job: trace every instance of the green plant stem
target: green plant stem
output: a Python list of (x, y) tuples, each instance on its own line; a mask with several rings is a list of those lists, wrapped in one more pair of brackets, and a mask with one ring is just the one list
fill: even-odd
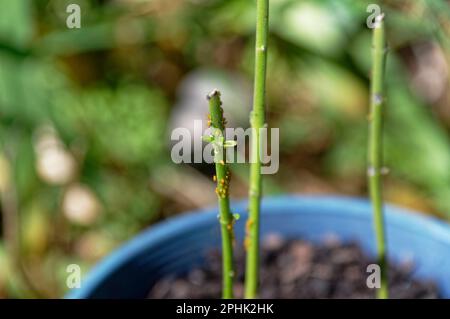
[(374, 223), (376, 238), (378, 263), (381, 270), (381, 286), (377, 291), (377, 298), (382, 299), (388, 298), (387, 266), (386, 249), (386, 238), (384, 220), (382, 190), (383, 150), (382, 135), (383, 131), (384, 95), (383, 85), (384, 71), (387, 51), (386, 46), (384, 23), (384, 18), (382, 15), (377, 17), (375, 28), (373, 30), (373, 38), (372, 47), (373, 57), (371, 84), (371, 96), (369, 136), (368, 177), (370, 195), (374, 217)]
[(260, 129), (265, 125), (265, 98), (266, 76), (267, 52), (268, 24), (269, 4), (269, 0), (257, 0), (256, 42), (255, 47), (255, 70), (254, 85), (253, 108), (250, 118), (250, 122), (252, 129), (251, 160), (249, 194), (249, 217), (246, 224), (246, 237), (245, 244), (247, 252), (246, 262), (245, 285), (245, 298), (254, 298), (257, 296), (259, 275), (259, 238), (260, 216), (260, 205), (262, 190), (261, 161), (260, 156), (260, 149), (261, 145), (260, 136)]
[(212, 135), (221, 140), (216, 144), (215, 153), (215, 160), (216, 178), (217, 184), (216, 193), (218, 197), (219, 209), (219, 218), (221, 225), (222, 247), (222, 270), (223, 282), (222, 297), (225, 299), (233, 298), (233, 281), (235, 274), (233, 262), (233, 243), (234, 239), (233, 230), (234, 218), (230, 210), (229, 197), (229, 192), (230, 172), (228, 166), (225, 161), (226, 159), (224, 145), (224, 136), (225, 120), (223, 116), (223, 110), (221, 106), (220, 92), (215, 90), (208, 95), (210, 114), (210, 125), (214, 131)]

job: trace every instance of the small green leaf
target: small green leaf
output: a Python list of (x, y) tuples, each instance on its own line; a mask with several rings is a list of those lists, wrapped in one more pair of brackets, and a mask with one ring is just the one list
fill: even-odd
[(236, 213), (234, 213), (233, 216), (234, 220), (236, 220), (236, 221), (240, 219), (240, 214)]
[(211, 143), (214, 139), (215, 138), (211, 135), (207, 136), (202, 136), (202, 140), (206, 142)]
[(226, 148), (233, 147), (237, 145), (237, 142), (233, 140), (227, 140), (226, 142), (225, 140), (224, 147)]

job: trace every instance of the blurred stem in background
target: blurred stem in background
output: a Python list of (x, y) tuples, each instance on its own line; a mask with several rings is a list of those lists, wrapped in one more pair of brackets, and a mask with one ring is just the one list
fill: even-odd
[(387, 266), (386, 249), (386, 238), (384, 222), (382, 191), (383, 151), (382, 135), (383, 127), (383, 109), (384, 101), (383, 82), (386, 57), (387, 50), (385, 38), (384, 19), (384, 14), (376, 16), (376, 23), (373, 32), (372, 50), (373, 54), (371, 81), (370, 110), (369, 148), (368, 165), (368, 175), (370, 194), (373, 209), (377, 248), (378, 262), (381, 269), (381, 286), (377, 291), (377, 298), (384, 299), (388, 298)]
[(223, 115), (222, 103), (220, 99), (220, 92), (215, 90), (207, 96), (209, 101), (210, 117), (210, 125), (214, 133), (210, 137), (210, 141), (214, 147), (214, 159), (216, 171), (215, 179), (217, 183), (216, 192), (219, 204), (219, 218), (221, 226), (222, 244), (222, 274), (223, 278), (222, 291), (222, 297), (225, 299), (233, 298), (233, 281), (235, 274), (233, 260), (233, 231), (234, 217), (230, 211), (229, 194), (230, 171), (226, 162), (225, 149), (229, 142), (232, 148), (234, 143), (224, 140), (225, 119)]
[(259, 238), (260, 216), (260, 205), (262, 190), (262, 183), (260, 153), (260, 149), (261, 143), (259, 130), (264, 126), (265, 120), (265, 97), (266, 75), (267, 53), (268, 24), (269, 4), (269, 0), (257, 0), (257, 7), (256, 37), (255, 52), (254, 89), (253, 105), (253, 109), (250, 116), (250, 122), (252, 130), (251, 160), (249, 194), (249, 217), (247, 221), (246, 228), (247, 233), (245, 243), (247, 251), (245, 282), (245, 298), (254, 298), (257, 296), (259, 272)]
[(9, 265), (15, 272), (20, 280), (21, 288), (21, 295), (22, 295), (28, 298), (43, 298), (44, 296), (27, 272), (23, 264), (21, 250), (21, 240), (19, 212), (16, 188), (12, 177), (11, 160), (5, 155), (0, 153), (0, 160), (4, 162), (2, 165), (3, 169), (0, 185), (0, 195), (3, 229), (4, 233), (3, 236), (6, 248), (9, 255)]

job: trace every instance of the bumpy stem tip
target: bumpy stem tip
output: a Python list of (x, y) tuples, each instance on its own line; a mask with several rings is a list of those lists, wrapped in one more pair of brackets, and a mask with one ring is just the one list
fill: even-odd
[(221, 94), (219, 90), (218, 89), (214, 89), (207, 95), (207, 99), (208, 101), (210, 100), (214, 97), (216, 97), (214, 96), (220, 97)]

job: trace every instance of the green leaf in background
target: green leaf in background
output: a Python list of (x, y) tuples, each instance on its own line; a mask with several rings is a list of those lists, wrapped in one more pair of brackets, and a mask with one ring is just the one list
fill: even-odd
[(360, 119), (365, 117), (365, 109), (364, 107), (367, 103), (367, 96), (368, 92), (364, 82), (353, 73), (339, 65), (323, 59), (314, 59), (312, 58), (307, 60), (305, 67), (300, 70), (305, 83), (309, 91), (314, 94), (319, 105), (324, 109), (325, 113), (340, 117), (346, 117), (352, 119)]
[(49, 119), (49, 107), (52, 102), (52, 95), (56, 92), (67, 90), (65, 76), (53, 65), (46, 60), (38, 59), (31, 57), (22, 58), (0, 51), (0, 111), (2, 115), (17, 122), (27, 126), (27, 129), (33, 129), (34, 126), (41, 124)]
[[(119, 163), (129, 164), (144, 163), (150, 167), (152, 161), (159, 157), (165, 146), (165, 142), (167, 111), (167, 103), (164, 97), (158, 91), (137, 85), (130, 85), (118, 88), (114, 90), (106, 88), (92, 89), (71, 97), (64, 95), (57, 97), (53, 111), (54, 116), (66, 118), (66, 123), (72, 126), (72, 134), (83, 136), (92, 148), (93, 155), (102, 161), (113, 160)], [(66, 130), (63, 126), (61, 130)]]
[(396, 86), (394, 90), (388, 90), (389, 101), (387, 106), (389, 114), (386, 135), (386, 154), (388, 163), (396, 174), (427, 189), (428, 194), (432, 196), (444, 214), (450, 217), (450, 200), (448, 194), (450, 182), (450, 141), (445, 131), (433, 118), (425, 105), (418, 102), (408, 91), (400, 86)]
[(331, 5), (325, 5), (319, 1), (294, 1), (286, 0), (275, 2), (274, 15), (271, 23), (276, 33), (295, 44), (317, 53), (331, 57), (335, 57), (341, 55), (345, 48), (348, 41), (348, 35), (345, 33), (356, 28), (359, 20), (350, 13), (350, 8), (340, 5), (336, 2)]
[(28, 47), (34, 33), (34, 25), (32, 13), (32, 7), (29, 0), (0, 0), (0, 43), (2, 43), (15, 48), (23, 49)]

